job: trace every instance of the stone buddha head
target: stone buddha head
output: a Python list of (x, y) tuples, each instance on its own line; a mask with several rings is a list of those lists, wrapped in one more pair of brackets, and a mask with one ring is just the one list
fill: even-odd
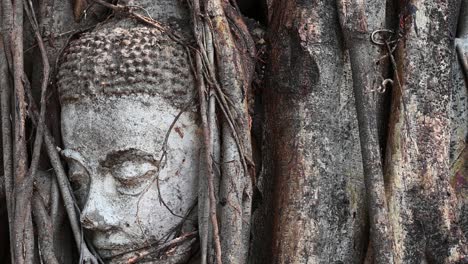
[[(117, 23), (96, 29), (71, 42), (63, 57), (58, 77), (58, 86), (62, 108), (61, 119), (62, 138), (69, 167), (69, 178), (81, 211), (81, 221), (98, 253), (104, 258), (110, 258), (168, 238), (173, 230), (183, 221), (179, 216), (184, 216), (196, 202), (197, 192), (197, 178), (201, 137), (194, 100), (195, 94), (194, 82), (186, 49), (158, 30), (139, 25), (127, 26)], [(164, 149), (168, 156), (163, 158)]]

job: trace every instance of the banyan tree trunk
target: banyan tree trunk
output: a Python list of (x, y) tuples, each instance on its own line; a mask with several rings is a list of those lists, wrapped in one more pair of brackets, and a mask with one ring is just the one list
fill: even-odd
[(452, 87), (452, 63), (454, 59), (454, 41), (459, 1), (449, 1), (431, 0), (429, 1), (411, 1), (400, 7), (400, 26), (401, 36), (396, 54), (396, 63), (402, 88), (394, 87), (386, 165), (387, 192), (389, 203), (390, 217), (395, 243), (394, 254), (396, 263), (456, 263), (461, 263), (467, 245), (458, 227), (456, 208), (457, 197), (450, 183), (449, 149), (450, 133), (450, 121), (449, 110)]
[(278, 0), (273, 2), (270, 28), (268, 34), (271, 47), (264, 98), (266, 118), (265, 122), (264, 169), (258, 185), (263, 197), (260, 207), (255, 213), (258, 218), (266, 219), (260, 222), (254, 217), (254, 244), (252, 249), (256, 257), (254, 263), (362, 263), (367, 242), (365, 231), (367, 225), (364, 198), (365, 191), (354, 101), (349, 59), (344, 49), (335, 1), (298, 1)]

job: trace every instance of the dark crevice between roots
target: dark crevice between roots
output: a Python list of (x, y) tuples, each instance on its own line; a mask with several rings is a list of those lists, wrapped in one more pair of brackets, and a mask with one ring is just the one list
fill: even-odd
[(261, 25), (266, 26), (268, 23), (268, 15), (267, 0), (237, 0), (237, 4), (243, 16), (253, 19), (260, 23)]

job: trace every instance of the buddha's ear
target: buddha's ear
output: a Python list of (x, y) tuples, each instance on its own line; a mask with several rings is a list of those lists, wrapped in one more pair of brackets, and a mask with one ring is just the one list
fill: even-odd
[(77, 151), (70, 149), (62, 149), (64, 150), (60, 150), (60, 154), (65, 158), (70, 165), (75, 164), (80, 165), (90, 176), (91, 174), (91, 172), (88, 167), (87, 164), (89, 164), (81, 154)]

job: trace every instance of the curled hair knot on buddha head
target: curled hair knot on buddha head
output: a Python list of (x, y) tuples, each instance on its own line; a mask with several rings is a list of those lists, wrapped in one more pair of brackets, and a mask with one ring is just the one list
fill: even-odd
[(194, 82), (185, 48), (156, 29), (144, 27), (122, 28), (117, 27), (113, 28), (105, 28), (84, 34), (78, 39), (71, 41), (63, 56), (59, 70), (57, 84), (60, 97), (62, 103), (98, 97), (139, 94), (146, 94), (152, 96), (161, 96), (173, 100), (176, 104), (188, 101), (192, 95)]

